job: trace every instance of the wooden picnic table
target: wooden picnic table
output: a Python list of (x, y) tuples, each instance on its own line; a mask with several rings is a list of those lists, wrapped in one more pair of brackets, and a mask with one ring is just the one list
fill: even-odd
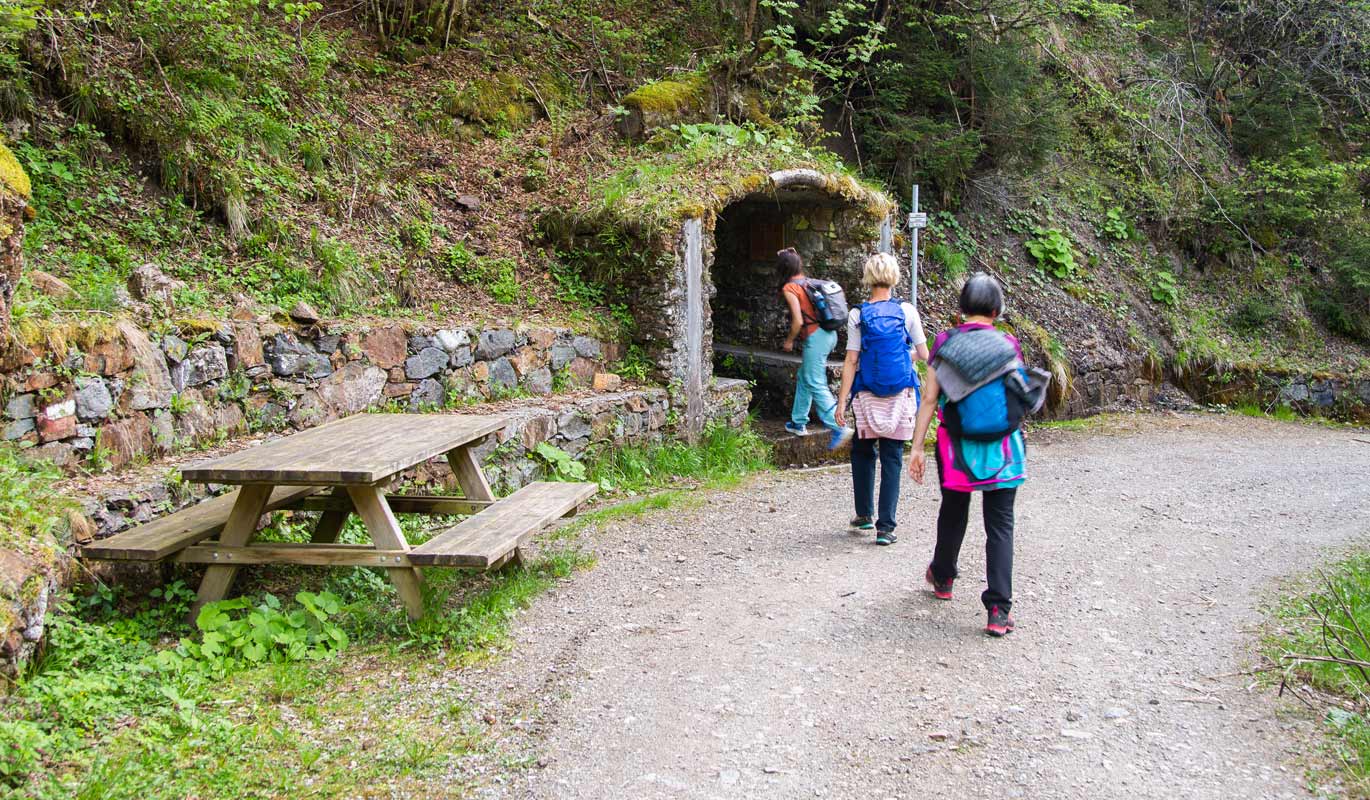
[[(171, 558), (180, 563), (207, 564), (194, 608), (226, 597), (240, 565), (270, 563), (333, 566), (353, 565), (385, 568), (411, 618), (422, 615), (420, 566), (435, 565), (491, 569), (520, 557), (520, 546), (537, 530), (574, 510), (596, 492), (594, 483), (534, 483), (497, 502), (473, 450), (486, 436), (505, 427), (499, 416), (399, 414), (360, 414), (183, 469), (182, 476), (189, 481), (240, 486), (236, 491), (87, 546), (82, 553), (89, 558), (148, 560)], [(464, 496), (386, 495), (382, 487), (395, 475), (444, 454)], [(265, 512), (284, 508), (322, 511), (309, 543), (252, 543), (258, 521)], [(472, 515), (417, 548), (411, 548), (395, 518), (396, 513)], [(337, 539), (350, 514), (359, 515), (372, 539), (371, 544), (338, 544)]]

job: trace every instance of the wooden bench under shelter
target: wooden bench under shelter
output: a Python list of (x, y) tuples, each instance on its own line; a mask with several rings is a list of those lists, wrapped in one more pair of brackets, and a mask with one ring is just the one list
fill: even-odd
[[(537, 531), (575, 510), (596, 493), (595, 483), (533, 482), (503, 499), (495, 499), (473, 450), (482, 439), (505, 426), (501, 417), (403, 414), (360, 414), (182, 470), (185, 480), (240, 485), (239, 489), (83, 547), (82, 556), (91, 559), (159, 561), (208, 565), (194, 607), (226, 597), (239, 566), (257, 564), (385, 567), (411, 618), (422, 615), (419, 566), (448, 566), (489, 570), (521, 559), (521, 549)], [(387, 494), (380, 489), (397, 474), (439, 455), (445, 455), (463, 493), (463, 497)], [(261, 514), (282, 509), (321, 511), (309, 543), (252, 543)], [(411, 549), (393, 515), (403, 513), (470, 516), (424, 544)], [(361, 517), (372, 539), (372, 544), (339, 544), (336, 540), (351, 513)]]

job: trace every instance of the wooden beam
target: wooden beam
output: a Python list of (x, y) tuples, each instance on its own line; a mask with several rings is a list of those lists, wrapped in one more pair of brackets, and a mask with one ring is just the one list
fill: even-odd
[(289, 564), (319, 566), (411, 567), (408, 556), (405, 550), (377, 550), (369, 545), (269, 544), (255, 544), (242, 547), (225, 547), (211, 543), (186, 548), (173, 559), (178, 563), (224, 565)]
[[(398, 514), (405, 513), (437, 515), (469, 515), (477, 513), (491, 505), (491, 501), (436, 495), (406, 495), (390, 494), (385, 496), (392, 513)], [(341, 497), (333, 496), (322, 496), (307, 498), (292, 505), (293, 509), (330, 512), (350, 512), (354, 509), (351, 500), (345, 495)]]
[[(220, 542), (226, 547), (240, 547), (247, 544), (255, 533), (257, 524), (267, 505), (273, 490), (272, 485), (250, 484), (241, 488), (220, 536)], [(205, 604), (223, 599), (230, 589), (237, 570), (237, 565), (212, 565), (206, 569), (197, 594), (197, 598), (189, 612), (192, 623)]]
[(332, 490), (330, 498), (343, 505), (343, 507), (324, 510), (316, 524), (315, 528), (311, 535), (311, 542), (321, 544), (335, 543), (353, 510), (352, 504), (345, 489), (341, 487), (336, 487)]
[[(347, 490), (358, 514), (363, 520), (378, 550), (396, 550), (406, 552), (410, 549), (384, 497), (375, 486), (348, 486)], [(396, 587), (410, 617), (417, 620), (424, 613), (418, 571), (411, 566), (386, 568), (388, 575)]]
[(480, 464), (471, 445), (465, 445), (454, 450), (448, 451), (446, 455), (455, 476), (466, 498), (474, 500), (492, 502), (496, 499), (484, 475)]

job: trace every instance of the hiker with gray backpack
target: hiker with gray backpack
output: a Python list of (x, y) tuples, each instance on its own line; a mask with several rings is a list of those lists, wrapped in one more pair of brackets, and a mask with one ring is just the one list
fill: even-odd
[(837, 403), (828, 384), (827, 359), (837, 343), (837, 331), (847, 324), (847, 308), (845, 295), (840, 285), (831, 281), (812, 279), (805, 275), (802, 257), (793, 247), (777, 252), (777, 276), (781, 282), (781, 294), (788, 307), (790, 319), (789, 331), (782, 347), (787, 352), (793, 352), (797, 340), (802, 340), (802, 360), (796, 376), (796, 386), (790, 421), (785, 423), (786, 431), (797, 436), (805, 436), (811, 411), (816, 411), (820, 421), (830, 432), (828, 450), (836, 450), (850, 439), (852, 432), (836, 420)]
[[(894, 299), (893, 290), (900, 278), (899, 262), (892, 255), (883, 253), (870, 256), (864, 264), (862, 282), (868, 293), (868, 301), (848, 314), (847, 349), (839, 395), (844, 403), (850, 398), (856, 430), (851, 453), (855, 514), (850, 524), (855, 530), (876, 530), (876, 544), (886, 546), (897, 542), (895, 531), (905, 442), (913, 437), (918, 406), (919, 379), (913, 362), (927, 359), (928, 351), (920, 317), (914, 305)], [(839, 407), (836, 422), (845, 427), (845, 411)], [(876, 496), (877, 460), (880, 468), (878, 506)]]
[(941, 484), (941, 498), (934, 555), (924, 574), (937, 600), (950, 600), (960, 551), (966, 530), (972, 493), (981, 493), (986, 541), (987, 588), (980, 597), (988, 615), (985, 633), (999, 638), (1013, 631), (1016, 623), (1011, 615), (1015, 493), (1026, 477), (1026, 450), (1021, 425), (1023, 417), (1041, 408), (1050, 376), (1044, 371), (1025, 367), (1019, 341), (994, 327), (1005, 306), (1002, 286), (989, 274), (977, 273), (965, 281), (959, 300), (962, 322), (937, 336), (931, 352), (931, 365), (917, 419), (909, 470), (916, 483), (923, 483), (926, 461), (923, 445), (935, 413), (940, 422), (936, 435), (935, 456)]

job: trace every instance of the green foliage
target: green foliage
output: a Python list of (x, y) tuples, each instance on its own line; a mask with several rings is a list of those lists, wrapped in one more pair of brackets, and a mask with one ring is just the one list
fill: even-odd
[(286, 308), (301, 300), (340, 314), (371, 300), (380, 289), (372, 269), (347, 245), (316, 234), (299, 236), (282, 221), (267, 219), (241, 245), (235, 246), (223, 230), (204, 225), (196, 211), (176, 195), (146, 196), (133, 164), (113, 156), (101, 133), (89, 125), (77, 124), (47, 146), (29, 140), (16, 146), (16, 153), (32, 177), (37, 218), (28, 225), (24, 245), (29, 266), (60, 276), (75, 290), (74, 296), (54, 299), (22, 289), (18, 301), (23, 313), (44, 317), (62, 309), (116, 311), (129, 274), (136, 264), (153, 261), (189, 284), (174, 298), (180, 310), (209, 310), (241, 291)]
[(1175, 306), (1179, 300), (1179, 288), (1177, 280), (1173, 273), (1167, 270), (1157, 270), (1149, 274), (1147, 281), (1149, 292), (1153, 301), (1166, 306)]
[(1067, 235), (1059, 229), (1036, 226), (1032, 230), (1033, 236), (1025, 242), (1025, 247), (1035, 260), (1039, 269), (1049, 273), (1055, 277), (1063, 279), (1073, 277), (1077, 270), (1073, 245)]
[[(237, 725), (217, 702), (225, 691), (224, 678), (268, 661), (280, 663), (329, 657), (348, 640), (330, 619), (338, 609), (336, 597), (301, 593), (302, 608), (286, 610), (269, 600), (240, 618), (226, 612), (249, 607), (247, 600), (208, 605), (199, 618), (200, 638), (193, 637), (183, 621), (195, 594), (180, 581), (153, 590), (149, 597), (130, 608), (120, 606), (118, 593), (103, 586), (81, 601), (62, 600), (47, 622), (47, 652), (31, 674), (23, 677), (11, 694), (7, 720), (0, 729), (0, 787), (16, 791), (18, 796), (53, 798), (74, 796), (87, 779), (99, 786), (111, 777), (101, 773), (104, 753), (92, 750), (90, 742), (119, 729), (118, 720), (139, 719), (132, 746), (137, 750), (162, 751), (191, 736), (203, 747), (219, 728), (233, 729)], [(165, 649), (164, 639), (184, 633), (179, 645)], [(91, 771), (86, 779), (69, 774), (71, 765)], [(66, 764), (63, 770), (39, 771), (44, 764)], [(91, 796), (107, 796), (97, 788)]]
[(461, 652), (472, 652), (496, 646), (506, 638), (510, 619), (557, 579), (567, 577), (576, 569), (593, 563), (592, 558), (571, 550), (551, 554), (535, 563), (531, 568), (505, 569), (494, 575), (480, 590), (466, 596), (459, 605), (448, 609), (444, 602), (450, 595), (451, 582), (458, 578), (449, 570), (437, 580), (426, 582), (423, 588), (426, 611), (424, 617), (410, 624), (408, 634), (414, 643), (430, 648), (449, 648)]
[(294, 597), (301, 608), (284, 612), (278, 599), (268, 593), (256, 606), (248, 598), (235, 598), (206, 605), (197, 616), (196, 625), (201, 634), (200, 642), (184, 639), (177, 651), (163, 651), (160, 655), (168, 665), (177, 665), (186, 658), (207, 662), (223, 671), (241, 663), (258, 664), (265, 662), (280, 663), (322, 659), (330, 656), (347, 645), (347, 635), (330, 618), (340, 611), (340, 599), (331, 593), (300, 592)]
[[(1370, 663), (1370, 641), (1365, 634), (1370, 631), (1370, 554), (1361, 552), (1319, 573), (1317, 583), (1300, 593), (1286, 598), (1275, 611), (1277, 629), (1266, 639), (1266, 655), (1285, 670), (1285, 679), (1309, 684), (1318, 689), (1346, 699), (1358, 711), (1332, 705), (1325, 720), (1336, 739), (1332, 747), (1345, 777), (1359, 788), (1370, 787), (1370, 726), (1364, 717), (1362, 703), (1370, 686), (1364, 669), (1353, 662)], [(1303, 659), (1299, 656), (1327, 659), (1318, 661)]]
[(1269, 410), (1255, 403), (1248, 402), (1240, 404), (1233, 409), (1238, 414), (1251, 417), (1272, 418), (1280, 421), (1291, 422), (1299, 419), (1299, 415), (1290, 406), (1282, 404), (1277, 405)]
[(5, 521), (0, 527), (0, 547), (38, 555), (50, 556), (55, 552), (57, 537), (65, 523), (62, 515), (72, 504), (54, 488), (62, 473), (49, 463), (27, 460), (18, 449), (6, 443), (0, 446), (0, 519)]
[[(247, 226), (249, 208), (269, 208), (276, 192), (295, 192), (312, 182), (293, 161), (303, 142), (336, 141), (342, 117), (328, 105), (327, 78), (346, 42), (343, 33), (299, 25), (318, 4), (223, 0), (205, 4), (188, 0), (135, 0), (129, 3), (103, 6), (92, 20), (82, 6), (64, 7), (50, 19), (65, 45), (56, 53), (66, 76), (75, 87), (74, 111), (86, 121), (109, 119), (155, 149), (161, 159), (161, 179), (167, 187), (192, 197), (204, 196), (223, 210), (230, 228), (241, 233)], [(126, 69), (114, 49), (116, 40), (80, 35), (92, 21), (119, 31), (122, 40), (142, 43), (150, 69)]]
[(1370, 343), (1370, 231), (1343, 231), (1334, 245), (1329, 267), (1334, 291), (1327, 294), (1319, 294), (1311, 304), (1327, 325), (1337, 333)]
[(713, 486), (734, 484), (746, 474), (772, 466), (769, 446), (749, 427), (738, 429), (717, 423), (705, 429), (697, 444), (671, 443), (611, 448), (598, 451), (592, 457), (589, 469), (590, 479), (598, 483), (604, 491), (640, 492), (659, 487), (678, 485), (680, 480), (690, 480)]
[(641, 383), (646, 382), (655, 369), (655, 365), (644, 348), (634, 342), (627, 347), (624, 358), (614, 366), (614, 371), (625, 379)]
[(750, 122), (741, 126), (730, 123), (671, 124), (670, 129), (679, 135), (681, 145), (687, 149), (697, 147), (721, 146), (744, 148), (753, 146), (759, 148), (768, 148), (782, 155), (787, 155), (796, 151), (801, 146), (788, 137), (775, 135), (762, 130)]
[(1276, 320), (1281, 315), (1279, 306), (1266, 297), (1259, 295), (1253, 295), (1246, 298), (1236, 306), (1232, 314), (1231, 323), (1237, 331), (1247, 334), (1254, 334), (1264, 329), (1270, 323)]
[(585, 466), (565, 451), (547, 442), (540, 442), (534, 450), (535, 455), (542, 460), (549, 470), (549, 477), (558, 481), (585, 481), (587, 473)]
[(460, 242), (447, 249), (446, 259), (449, 269), (454, 270), (458, 279), (465, 284), (482, 288), (497, 302), (511, 304), (518, 300), (521, 286), (516, 275), (517, 262), (513, 258), (501, 257), (473, 256)]
[(751, 61), (757, 80), (776, 96), (776, 107), (782, 110), (784, 122), (799, 129), (816, 130), (821, 120), (823, 102), (837, 97), (841, 86), (860, 77), (876, 55), (886, 48), (886, 24), (874, 11), (874, 4), (853, 0), (819, 5), (801, 4), (795, 0), (761, 0), (760, 7), (770, 17), (770, 25), (764, 32)]
[(1243, 203), (1241, 209), (1251, 227), (1272, 229), (1283, 235), (1304, 235), (1317, 233), (1317, 226), (1343, 222), (1361, 211), (1362, 201), (1355, 188), (1355, 180), (1367, 165), (1329, 161), (1321, 148), (1309, 146), (1281, 154), (1274, 159), (1253, 159), (1249, 165), (1250, 173), (1236, 188)]
[(948, 281), (955, 281), (967, 273), (969, 265), (969, 257), (966, 253), (956, 250), (948, 243), (936, 243), (928, 246), (926, 253), (929, 259), (941, 265)]
[(1120, 207), (1112, 207), (1107, 210), (1101, 228), (1101, 232), (1106, 237), (1118, 241), (1122, 241), (1132, 238), (1135, 232), (1131, 222), (1124, 215), (1124, 210)]
[(42, 8), (42, 0), (8, 0), (0, 5), (0, 115), (12, 118), (20, 118), (30, 110), (33, 102), (27, 71), (20, 54), (20, 45), (23, 38), (35, 29), (38, 11)]

